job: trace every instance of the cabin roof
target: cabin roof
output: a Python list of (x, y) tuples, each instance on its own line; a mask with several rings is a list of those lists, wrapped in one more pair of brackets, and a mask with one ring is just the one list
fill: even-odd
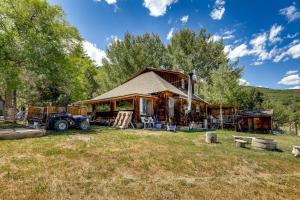
[[(238, 106), (236, 105), (230, 105), (224, 104), (226, 105), (222, 105), (222, 109), (230, 109), (235, 108), (233, 109), (238, 109)], [(220, 104), (210, 104), (209, 107), (211, 109), (220, 109)]]
[[(153, 71), (148, 71), (150, 72), (143, 73), (139, 75), (119, 86), (103, 94), (88, 101), (92, 102), (93, 101), (103, 101), (120, 97), (136, 95), (137, 96), (148, 96), (155, 93), (167, 91), (171, 92), (180, 96), (180, 97), (187, 98), (187, 96), (186, 92), (179, 89), (174, 86), (170, 83), (165, 80)], [(201, 100), (204, 101), (202, 99), (194, 95), (193, 99), (197, 100)]]
[(266, 111), (260, 110), (242, 110), (238, 112), (238, 116), (249, 117), (272, 117), (273, 113), (273, 110), (264, 110)]

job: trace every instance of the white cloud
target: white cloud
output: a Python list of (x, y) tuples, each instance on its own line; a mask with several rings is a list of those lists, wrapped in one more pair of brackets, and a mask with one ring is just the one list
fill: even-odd
[(289, 34), (288, 33), (287, 38), (292, 39), (298, 36), (299, 32), (293, 34)]
[(171, 28), (169, 32), (168, 31), (167, 40), (170, 40), (173, 36), (174, 32), (174, 28)]
[(214, 42), (218, 41), (222, 39), (222, 36), (216, 34), (211, 37), (211, 38)]
[(231, 39), (235, 37), (233, 34), (235, 31), (236, 30), (229, 30), (224, 32), (220, 35), (218, 34), (214, 34), (211, 39), (214, 41), (217, 41), (223, 39), (223, 40), (227, 40)]
[(183, 16), (182, 16), (180, 20), (182, 23), (187, 23), (189, 18), (189, 16), (187, 15)]
[(280, 49), (280, 53), (278, 53), (275, 57), (273, 61), (276, 62), (276, 63), (281, 61), (281, 60), (285, 61), (289, 59), (289, 57), (291, 57), (295, 59), (300, 57), (300, 42), (299, 40), (295, 40), (288, 45)]
[(287, 85), (296, 85), (300, 84), (300, 79), (299, 74), (291, 74), (293, 75), (288, 75), (282, 78), (278, 83), (278, 84)]
[(276, 55), (278, 51), (276, 47), (274, 47), (269, 51), (267, 51), (266, 47), (268, 38), (268, 34), (266, 32), (261, 34), (251, 40), (250, 43), (252, 46), (252, 48), (250, 54), (258, 57), (256, 61), (252, 64), (256, 65), (260, 65), (264, 63), (262, 62), (269, 59), (271, 59)]
[(296, 70), (289, 70), (291, 71), (287, 71), (286, 74), (286, 75), (297, 74), (299, 72)]
[(250, 41), (250, 44), (253, 45), (254, 48), (257, 49), (262, 49), (264, 47), (265, 43), (267, 40), (267, 35), (268, 34), (265, 33), (261, 34), (256, 37)]
[(242, 78), (240, 78), (239, 81), (239, 85), (244, 86), (249, 86), (250, 84), (248, 81)]
[(276, 55), (274, 59), (273, 58), (273, 62), (278, 63), (279, 62), (287, 55), (286, 52), (282, 52), (282, 53)]
[(283, 40), (279, 37), (278, 36), (283, 29), (283, 26), (274, 24), (271, 28), (269, 36), (269, 41), (272, 43), (274, 43), (282, 41)]
[(244, 44), (242, 44), (238, 46), (233, 49), (232, 50), (230, 46), (225, 46), (225, 49), (224, 47), (225, 52), (229, 52), (228, 58), (234, 61), (238, 59), (236, 58), (247, 56), (245, 55), (250, 55), (250, 50), (249, 50), (247, 45), (243, 43)]
[[(286, 61), (292, 58), (295, 59), (300, 58), (300, 40), (295, 39), (287, 45), (281, 47), (275, 46), (275, 43), (284, 40), (280, 37), (279, 37), (284, 28), (282, 25), (273, 24), (269, 31), (262, 32), (253, 36), (249, 43), (245, 42), (239, 45), (238, 44), (242, 40), (236, 40), (233, 44), (235, 45), (227, 45), (226, 50), (230, 53), (228, 57), (232, 60), (236, 60), (237, 58), (249, 55), (254, 56), (252, 65), (259, 65), (263, 64), (267, 60), (273, 60), (273, 62), (277, 63), (281, 61)], [(223, 40), (234, 37), (233, 33), (225, 36), (223, 35), (214, 35), (212, 39), (217, 40), (223, 37)], [(297, 36), (298, 32), (292, 35), (288, 35), (286, 38), (293, 38)]]
[(150, 13), (151, 16), (156, 17), (162, 16), (166, 13), (167, 7), (171, 5), (172, 4), (177, 2), (177, 0), (144, 0), (143, 6), (149, 9)]
[[(230, 53), (228, 57), (232, 60), (236, 60), (237, 58), (242, 57), (249, 55), (255, 56), (255, 58), (252, 64), (255, 65), (262, 65), (265, 60), (269, 60), (275, 57), (277, 57), (273, 60), (280, 60), (286, 56), (284, 55), (280, 55), (281, 51), (280, 53), (278, 49), (275, 45), (273, 48), (269, 49), (266, 47), (269, 47), (271, 42), (271, 44), (277, 42), (281, 40), (278, 36), (283, 29), (282, 25), (278, 25), (274, 24), (270, 29), (270, 31), (268, 31), (260, 33), (252, 38), (249, 42), (249, 47), (247, 43), (243, 43), (238, 46), (234, 48), (230, 47)], [(231, 38), (235, 36), (229, 33), (228, 32), (227, 38)]]
[[(117, 0), (105, 0), (106, 3), (110, 5), (116, 4), (117, 2)], [(96, 2), (101, 2), (101, 0), (96, 0)]]
[(228, 45), (224, 46), (224, 52), (229, 54), (232, 50), (232, 45)]
[(292, 5), (290, 6), (279, 10), (279, 14), (284, 15), (287, 19), (290, 23), (291, 22), (298, 19), (299, 17), (300, 19), (300, 12), (298, 12), (297, 7), (296, 9), (295, 5)]
[(108, 47), (109, 46), (113, 43), (117, 41), (121, 41), (121, 40), (118, 36), (114, 35), (110, 35), (110, 36), (106, 38), (106, 42), (108, 43)]
[(297, 44), (289, 48), (287, 52), (292, 58), (299, 58), (300, 56), (300, 43)]
[(225, 35), (222, 37), (224, 41), (225, 40), (231, 39), (235, 37), (234, 35)]
[(117, 0), (105, 0), (107, 3), (111, 5), (112, 4), (116, 4), (117, 2)]
[(299, 84), (298, 86), (296, 86), (288, 88), (289, 89), (300, 89), (300, 88)]
[(83, 47), (87, 55), (93, 59), (98, 66), (102, 66), (102, 59), (106, 57), (106, 55), (105, 51), (98, 48), (97, 47), (96, 45), (91, 43), (87, 41), (84, 41), (83, 43)]
[(214, 20), (221, 20), (225, 12), (225, 1), (223, 0), (216, 0), (213, 7), (214, 7), (210, 14), (211, 18)]

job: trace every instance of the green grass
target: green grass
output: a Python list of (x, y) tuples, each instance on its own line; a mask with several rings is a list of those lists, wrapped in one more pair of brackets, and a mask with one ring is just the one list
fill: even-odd
[(129, 130), (118, 130), (107, 128), (93, 127), (92, 131), (82, 132), (75, 130), (71, 130), (64, 133), (48, 132), (48, 137), (20, 140), (0, 141), (0, 199), (298, 199), (300, 195), (300, 159), (295, 159), (291, 153), (291, 145), (300, 144), (300, 138), (288, 135), (264, 135), (263, 137), (277, 139), (280, 151), (268, 152), (253, 150), (249, 148), (243, 149), (235, 147), (232, 135), (251, 135), (226, 131), (217, 131), (219, 144), (205, 144), (204, 139), (204, 133), (186, 133), (182, 132), (172, 133), (161, 131)]

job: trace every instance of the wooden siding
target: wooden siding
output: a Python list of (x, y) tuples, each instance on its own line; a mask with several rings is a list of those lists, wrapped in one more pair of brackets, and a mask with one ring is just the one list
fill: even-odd
[[(180, 125), (187, 125), (190, 121), (199, 122), (203, 122), (203, 120), (207, 115), (207, 104), (203, 102), (193, 100), (192, 105), (192, 112), (186, 117), (184, 110), (184, 105), (187, 104), (187, 100), (180, 98), (176, 95), (170, 92), (163, 92), (156, 94), (152, 97), (154, 98), (135, 96), (122, 99), (121, 98), (117, 100), (125, 100), (132, 99), (133, 101), (133, 117), (132, 121), (135, 123), (140, 123), (140, 98), (144, 98), (152, 101), (153, 109), (153, 114), (159, 121), (163, 123), (167, 123), (170, 117), (169, 115), (168, 98), (170, 97), (174, 97), (174, 117), (171, 119), (172, 123)], [(99, 102), (93, 104), (93, 120), (101, 119), (106, 120), (113, 120), (117, 115), (118, 111), (115, 110), (116, 100), (105, 102)], [(107, 104), (110, 103), (110, 111), (102, 112), (98, 112), (95, 107), (100, 104)], [(200, 112), (196, 112), (196, 105), (200, 105)]]

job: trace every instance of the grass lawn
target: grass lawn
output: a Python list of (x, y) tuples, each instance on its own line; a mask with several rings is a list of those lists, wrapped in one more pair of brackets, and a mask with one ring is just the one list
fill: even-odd
[[(248, 149), (236, 148), (231, 135), (251, 135), (226, 131), (218, 131), (219, 144), (205, 144), (204, 139), (204, 133), (188, 133), (180, 132), (174, 133), (139, 130), (118, 130), (107, 128), (94, 127), (89, 132), (81, 132), (77, 130), (71, 130), (64, 133), (49, 132), (47, 137), (31, 139), (4, 141), (0, 141), (0, 199), (300, 199), (300, 159), (295, 159), (291, 153), (291, 145), (300, 144), (300, 138), (287, 135), (267, 135), (262, 137), (277, 139), (281, 151), (265, 152)], [(8, 125), (0, 124), (0, 129)]]

